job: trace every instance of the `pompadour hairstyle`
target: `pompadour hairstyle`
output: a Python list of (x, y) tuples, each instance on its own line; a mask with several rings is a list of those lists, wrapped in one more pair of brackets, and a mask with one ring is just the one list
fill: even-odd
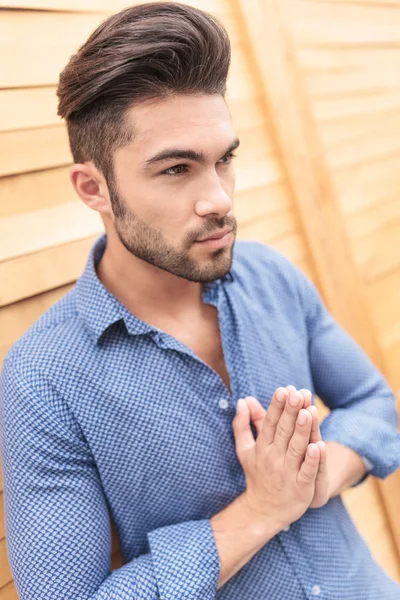
[(103, 174), (108, 182), (113, 179), (113, 151), (129, 142), (134, 133), (125, 120), (126, 111), (139, 102), (149, 101), (179, 94), (225, 94), (230, 61), (230, 44), (228, 36), (222, 24), (212, 16), (198, 9), (176, 2), (150, 2), (130, 7), (110, 17), (99, 26), (70, 60), (60, 75), (57, 93), (59, 101), (57, 114), (66, 119), (71, 151), (75, 162), (92, 161)]

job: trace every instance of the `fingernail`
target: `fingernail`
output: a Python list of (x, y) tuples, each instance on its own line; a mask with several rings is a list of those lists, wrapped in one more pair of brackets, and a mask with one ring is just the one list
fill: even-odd
[(306, 423), (307, 419), (306, 413), (302, 410), (299, 412), (298, 419), (298, 423), (302, 425)]
[(310, 457), (315, 457), (317, 452), (317, 450), (315, 446), (311, 445), (308, 448), (307, 452)]
[(298, 397), (297, 392), (293, 394), (290, 394), (290, 398), (289, 402), (292, 407), (294, 407), (298, 406), (300, 402), (300, 398)]
[(245, 400), (242, 398), (241, 398), (237, 401), (236, 408), (237, 412), (239, 410), (243, 407), (243, 404), (245, 404)]
[(276, 398), (278, 402), (282, 402), (286, 400), (287, 394), (286, 390), (283, 388), (279, 388), (276, 393)]
[(314, 406), (312, 405), (308, 407), (308, 409), (311, 413), (313, 415), (317, 415), (317, 408)]

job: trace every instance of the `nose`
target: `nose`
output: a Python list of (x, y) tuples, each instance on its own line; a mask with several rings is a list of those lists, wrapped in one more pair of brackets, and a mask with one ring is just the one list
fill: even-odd
[(233, 185), (228, 185), (226, 181), (224, 185), (217, 173), (215, 173), (208, 177), (206, 182), (203, 180), (200, 184), (196, 204), (196, 213), (202, 217), (209, 215), (213, 215), (224, 216), (231, 212), (233, 207), (232, 195), (233, 193)]

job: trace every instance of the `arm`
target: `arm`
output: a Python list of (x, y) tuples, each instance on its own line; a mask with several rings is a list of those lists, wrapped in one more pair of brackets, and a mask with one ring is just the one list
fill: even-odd
[(7, 542), (10, 565), (21, 600), (73, 600), (168, 600), (186, 598), (189, 584), (192, 599), (211, 599), (215, 597), (219, 573), (219, 560), (209, 520), (191, 521), (157, 529), (148, 534), (150, 552), (141, 555), (110, 574), (110, 531), (108, 510), (98, 473), (89, 448), (72, 414), (57, 393), (41, 376), (29, 381), (29, 373), (22, 377), (12, 362), (6, 359), (2, 373), (0, 393), (1, 403), (2, 448)]
[[(370, 471), (374, 476), (384, 478), (400, 466), (400, 435), (397, 430), (397, 417), (395, 399), (386, 381), (360, 347), (333, 318), (326, 309), (315, 287), (303, 274), (299, 274), (301, 281), (301, 293), (306, 319), (309, 338), (309, 358), (311, 371), (316, 393), (332, 411), (321, 424), (322, 438), (327, 442), (328, 454), (328, 467), (334, 480), (335, 493), (339, 493), (345, 484), (354, 485), (361, 482), (366, 476), (366, 468), (360, 464), (361, 456), (372, 464)], [(352, 450), (352, 454), (338, 444)]]

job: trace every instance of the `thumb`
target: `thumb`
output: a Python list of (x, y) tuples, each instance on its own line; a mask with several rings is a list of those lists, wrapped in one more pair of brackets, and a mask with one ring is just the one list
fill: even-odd
[(241, 461), (245, 452), (254, 447), (255, 443), (254, 437), (250, 425), (250, 412), (245, 400), (241, 399), (237, 402), (236, 414), (232, 424), (235, 440), (236, 452), (239, 459)]
[(249, 409), (251, 422), (253, 423), (257, 431), (257, 435), (260, 433), (264, 423), (265, 415), (266, 411), (259, 401), (255, 397), (250, 396), (245, 399), (245, 401)]

